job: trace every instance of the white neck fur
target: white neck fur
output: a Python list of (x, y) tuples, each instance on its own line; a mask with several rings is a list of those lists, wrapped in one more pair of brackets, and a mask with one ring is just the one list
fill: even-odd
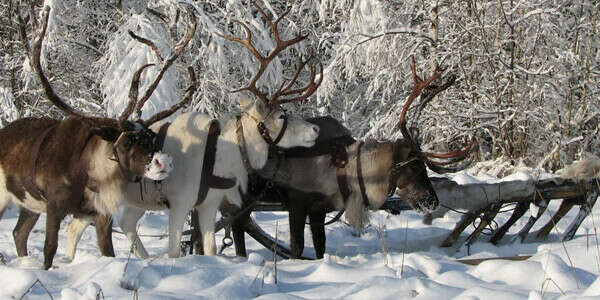
[(262, 169), (265, 165), (267, 161), (268, 155), (268, 145), (258, 131), (257, 122), (252, 118), (246, 114), (242, 114), (241, 120), (243, 129), (243, 133), (245, 142), (245, 148), (247, 152), (249, 161), (251, 166), (256, 170)]

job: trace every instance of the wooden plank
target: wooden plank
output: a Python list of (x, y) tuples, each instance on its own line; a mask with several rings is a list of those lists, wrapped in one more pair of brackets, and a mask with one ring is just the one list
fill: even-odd
[(481, 264), (483, 262), (491, 260), (500, 260), (519, 261), (523, 261), (528, 259), (532, 257), (531, 255), (524, 255), (520, 256), (516, 256), (498, 257), (487, 258), (473, 259), (462, 259), (454, 260), (457, 262), (469, 265), (473, 265), (473, 266)]

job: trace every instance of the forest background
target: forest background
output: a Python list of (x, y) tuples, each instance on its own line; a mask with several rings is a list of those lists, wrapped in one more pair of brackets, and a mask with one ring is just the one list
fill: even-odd
[[(571, 1), (485, 0), (446, 1), (400, 0), (328, 0), (266, 1), (258, 0), (258, 4), (275, 17), (291, 9), (280, 26), (285, 38), (307, 33), (307, 40), (282, 53), (259, 82), (260, 88), (273, 91), (291, 77), (299, 61), (314, 55), (323, 64), (323, 83), (311, 99), (300, 104), (287, 104), (287, 109), (308, 117), (328, 114), (341, 120), (355, 136), (392, 139), (401, 136), (395, 127), (404, 103), (413, 86), (409, 62), (415, 57), (418, 72), (425, 78), (439, 64), (447, 69), (438, 85), (455, 76), (456, 82), (432, 101), (410, 112), (410, 126), (418, 127), (424, 150), (456, 150), (473, 136), (477, 137), (480, 148), (471, 156), (474, 161), (494, 160), (509, 165), (523, 164), (553, 171), (575, 160), (600, 155), (600, 81), (599, 2), (594, 0)], [(267, 25), (249, 1), (168, 1), (87, 1), (65, 0), (31, 1), (3, 0), (0, 4), (0, 127), (18, 118), (32, 116), (62, 117), (47, 101), (28, 62), (26, 39), (34, 37), (35, 28), (28, 22), (25, 40), (19, 32), (18, 10), (24, 22), (37, 17), (44, 4), (52, 7), (48, 34), (43, 54), (45, 68), (54, 87), (78, 109), (99, 115), (117, 115), (126, 104), (130, 79), (139, 66), (157, 61), (149, 47), (131, 39), (128, 30), (154, 41), (164, 57), (184, 32), (187, 20), (185, 9), (191, 8), (199, 24), (192, 46), (165, 76), (143, 112), (148, 115), (177, 101), (187, 85), (186, 66), (194, 66), (198, 79), (199, 89), (187, 110), (206, 112), (215, 117), (228, 112), (237, 113), (237, 98), (242, 95), (229, 92), (245, 85), (258, 66), (246, 49), (215, 35), (222, 33), (244, 37), (243, 29), (234, 20), (244, 21), (252, 29), (255, 45), (265, 53), (274, 45)], [(158, 68), (149, 68), (142, 80), (142, 89)]]

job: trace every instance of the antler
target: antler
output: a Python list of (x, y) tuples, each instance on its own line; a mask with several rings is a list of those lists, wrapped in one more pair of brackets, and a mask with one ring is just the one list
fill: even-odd
[[(437, 66), (432, 75), (424, 81), (416, 74), (416, 70), (414, 56), (411, 59), (411, 68), (414, 85), (412, 91), (403, 108), (399, 122), (397, 126), (400, 130), (405, 139), (409, 141), (412, 145), (417, 145), (417, 141), (412, 138), (406, 127), (406, 114), (410, 106), (416, 97), (435, 80), (439, 78), (445, 69)], [(439, 153), (421, 152), (424, 162), (433, 170), (439, 173), (454, 172), (460, 170), (460, 168), (449, 168), (440, 166), (457, 163), (465, 159), (468, 155), (474, 145), (476, 145), (477, 140), (473, 136), (471, 143), (463, 149), (446, 153)], [(456, 76), (451, 76), (446, 83), (434, 88), (425, 95), (421, 102), (421, 108), (433, 99), (436, 95), (450, 87), (456, 80)], [(431, 160), (428, 158), (447, 159), (447, 161), (440, 162)]]
[[(315, 82), (316, 76), (316, 72), (314, 64), (310, 66), (310, 77), (309, 82), (303, 88), (292, 89), (302, 71), (308, 62), (312, 60), (312, 56), (305, 61), (301, 62), (292, 79), (289, 83), (284, 82), (276, 92), (269, 98), (266, 93), (261, 92), (256, 86), (257, 82), (264, 73), (269, 64), (277, 55), (290, 46), (295, 44), (307, 38), (308, 35), (300, 35), (288, 40), (281, 40), (278, 29), (279, 22), (289, 13), (291, 9), (289, 9), (282, 14), (274, 21), (270, 19), (261, 7), (256, 2), (252, 2), (262, 16), (272, 31), (276, 46), (268, 56), (261, 55), (252, 42), (252, 33), (248, 26), (242, 22), (235, 20), (233, 21), (239, 24), (246, 31), (246, 38), (239, 38), (234, 36), (215, 33), (220, 37), (240, 44), (247, 48), (250, 52), (259, 62), (259, 68), (247, 87), (237, 89), (231, 92), (249, 91), (250, 92), (269, 105), (279, 105), (285, 103), (301, 101), (306, 99), (313, 94), (320, 85), (323, 79), (323, 67), (319, 61), (320, 74), (319, 80)], [(299, 96), (283, 99), (279, 99), (280, 97), (296, 95)]]
[[(105, 126), (118, 127), (118, 123), (116, 120), (108, 118), (89, 116), (75, 109), (69, 105), (55, 92), (46, 76), (45, 75), (41, 65), (41, 59), (40, 59), (43, 42), (47, 29), (50, 7), (46, 6), (43, 10), (42, 17), (42, 22), (39, 33), (32, 46), (32, 50), (30, 62), (32, 67), (36, 71), (47, 98), (56, 106), (64, 112), (68, 114), (79, 118), (92, 126)], [(20, 10), (19, 13), (19, 25), (22, 37), (26, 40), (25, 25), (20, 17)]]
[(409, 132), (406, 127), (406, 114), (409, 108), (414, 100), (421, 92), (425, 88), (435, 80), (440, 77), (445, 69), (438, 66), (437, 65), (432, 75), (425, 81), (424, 81), (416, 74), (416, 70), (414, 56), (411, 59), (411, 68), (414, 85), (412, 91), (403, 108), (399, 122), (397, 126), (400, 130), (404, 138), (411, 143), (413, 144), (417, 143), (412, 138)]
[[(163, 59), (155, 43), (148, 39), (143, 38), (129, 31), (130, 36), (134, 39), (150, 47), (161, 65), (161, 69), (145, 92), (142, 97), (138, 100), (138, 95), (139, 81), (141, 74), (145, 68), (154, 64), (148, 64), (143, 66), (135, 73), (131, 84), (129, 96), (130, 100), (128, 105), (125, 110), (119, 118), (120, 122), (126, 122), (130, 115), (134, 113), (136, 119), (140, 118), (142, 109), (144, 105), (151, 96), (165, 73), (182, 52), (193, 37), (195, 33), (197, 25), (196, 19), (192, 10), (188, 8), (188, 12), (190, 21), (186, 33), (176, 45), (172, 55), (166, 60)], [(190, 102), (196, 90), (197, 84), (196, 78), (192, 68), (189, 66), (188, 71), (191, 83), (181, 101), (167, 110), (160, 112), (143, 122), (144, 125), (148, 126), (169, 116), (182, 107)]]
[(191, 84), (186, 91), (184, 96), (181, 101), (167, 110), (165, 110), (156, 114), (144, 122), (144, 126), (149, 126), (154, 123), (163, 119), (171, 115), (176, 111), (190, 102), (197, 88), (197, 82), (195, 74), (193, 69), (190, 65), (188, 68), (188, 73), (190, 78)]
[(472, 139), (470, 143), (464, 148), (463, 149), (445, 153), (437, 153), (423, 152), (424, 156), (430, 158), (448, 159), (452, 158), (455, 159), (462, 158), (466, 157), (469, 153), (471, 149), (476, 143), (477, 141), (475, 137), (472, 137)]

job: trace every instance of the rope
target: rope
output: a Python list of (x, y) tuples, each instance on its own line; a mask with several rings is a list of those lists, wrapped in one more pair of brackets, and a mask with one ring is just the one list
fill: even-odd
[[(138, 234), (139, 237), (150, 237), (163, 238), (168, 237), (168, 234), (160, 234), (153, 235), (149, 234), (141, 235), (143, 234)], [(121, 234), (125, 235), (125, 233), (121, 231), (113, 229), (112, 232), (115, 233)], [(185, 235), (187, 233), (185, 232), (181, 235)], [(187, 234), (190, 234), (188, 231)]]
[[(492, 235), (498, 228), (498, 223), (493, 219), (489, 219), (491, 220), (486, 220), (488, 221), (488, 225), (481, 231), (481, 234), (486, 235)], [(472, 222), (472, 227), (477, 228), (480, 223), (486, 218), (483, 214), (479, 216)], [(481, 220), (478, 223), (477, 220)]]
[(324, 223), (318, 223), (310, 221), (311, 222), (305, 222), (305, 225), (312, 225), (327, 226), (336, 222), (340, 220), (341, 216), (344, 214), (345, 210), (346, 209), (343, 209), (337, 213), (332, 219)]

